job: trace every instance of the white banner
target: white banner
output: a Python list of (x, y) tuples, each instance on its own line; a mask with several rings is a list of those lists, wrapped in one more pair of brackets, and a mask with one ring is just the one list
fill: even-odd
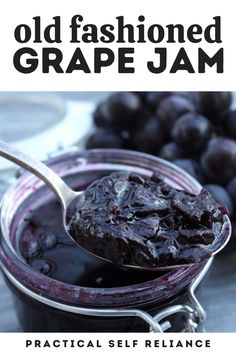
[(16, 0), (4, 1), (0, 14), (0, 41), (1, 45), (0, 68), (0, 87), (2, 91), (47, 90), (94, 90), (100, 91), (109, 90), (214, 90), (236, 90), (236, 61), (235, 40), (236, 26), (234, 1), (210, 0), (200, 0), (193, 2), (186, 0), (173, 1), (141, 0), (129, 1), (125, 0), (113, 1), (108, 0), (90, 1), (80, 1), (76, 0), (64, 1), (52, 0), (48, 1)]
[(185, 354), (188, 353), (215, 354), (220, 353), (235, 354), (235, 344), (236, 334), (222, 334), (218, 333), (214, 334), (209, 334), (205, 333), (199, 334), (176, 334), (166, 334), (153, 333), (145, 334), (141, 333), (131, 334), (108, 333), (104, 334), (93, 333), (75, 334), (61, 333), (35, 334), (31, 333), (25, 334), (11, 334), (0, 334), (0, 348), (2, 353), (11, 353), (24, 354), (28, 353), (33, 354), (49, 352), (53, 354), (60, 353), (66, 354), (79, 353), (91, 354), (98, 353), (108, 354), (117, 353), (121, 354), (125, 353), (142, 354), (150, 354), (159, 352), (168, 354), (177, 353)]

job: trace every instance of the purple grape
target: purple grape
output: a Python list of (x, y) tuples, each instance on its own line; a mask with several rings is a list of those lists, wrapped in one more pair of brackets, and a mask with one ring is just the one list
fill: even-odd
[(236, 142), (226, 138), (218, 137), (211, 140), (208, 145), (207, 149), (203, 155), (201, 161), (201, 165), (204, 173), (209, 180), (214, 183), (226, 183), (233, 177), (235, 173), (236, 163)]
[(104, 108), (104, 112), (106, 119), (107, 125), (119, 131), (127, 129), (132, 122), (136, 115), (139, 114), (142, 108), (142, 103), (140, 97), (136, 94), (129, 92), (118, 92), (113, 94), (107, 99), (106, 103), (106, 107)]
[(95, 132), (91, 134), (87, 140), (86, 144), (86, 148), (88, 149), (99, 148), (122, 148), (123, 146), (123, 139), (121, 135), (116, 132), (112, 130), (102, 128), (98, 128)]
[(196, 113), (187, 113), (178, 119), (174, 125), (172, 132), (172, 136), (175, 143), (182, 148), (186, 148), (190, 151), (195, 152), (199, 151), (204, 148), (211, 135), (211, 127), (210, 123), (207, 118), (203, 116)]
[(162, 100), (172, 95), (174, 93), (172, 92), (147, 92), (145, 98), (146, 98), (146, 102), (152, 109), (156, 109), (159, 105)]
[[(235, 221), (231, 221), (232, 225), (232, 236), (230, 241), (233, 241), (235, 247), (236, 237), (236, 222)], [(233, 243), (231, 242), (230, 242), (231, 244)]]
[(164, 159), (171, 161), (173, 161), (175, 160), (183, 157), (183, 152), (174, 142), (170, 142), (162, 146), (162, 147), (158, 155), (159, 156)]
[(134, 132), (134, 136), (132, 137), (131, 135), (131, 140), (132, 140), (136, 149), (140, 151), (151, 153), (157, 153), (157, 152), (163, 143), (163, 133), (161, 125), (159, 121), (156, 117), (151, 117), (151, 118), (144, 122), (141, 127)]
[(214, 122), (217, 122), (222, 120), (226, 115), (229, 112), (232, 101), (232, 93), (230, 92), (198, 92), (196, 96), (196, 100), (199, 111), (204, 115)]
[(109, 122), (107, 118), (108, 115), (107, 110), (107, 106), (106, 101), (99, 103), (96, 108), (94, 112), (93, 113), (93, 118), (94, 124), (98, 127), (107, 127), (109, 126)]
[(145, 103), (146, 97), (146, 92), (144, 91), (132, 91), (131, 93), (135, 94), (136, 95), (140, 98), (143, 103)]
[(228, 137), (229, 137), (236, 140), (236, 110), (232, 110), (228, 115), (226, 119), (225, 131)]
[(229, 182), (227, 185), (227, 191), (229, 194), (233, 202), (235, 207), (236, 207), (236, 177), (233, 177)]
[(183, 115), (190, 112), (193, 112), (195, 108), (193, 104), (187, 98), (177, 95), (170, 95), (172, 96), (166, 98), (162, 100), (157, 111), (157, 115), (158, 115), (166, 131), (170, 134), (170, 132), (178, 118)]

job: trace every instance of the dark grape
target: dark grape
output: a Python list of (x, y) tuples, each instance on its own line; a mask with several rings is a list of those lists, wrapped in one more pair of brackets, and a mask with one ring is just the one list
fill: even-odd
[(228, 115), (226, 119), (225, 130), (226, 133), (228, 137), (233, 138), (231, 139), (236, 139), (236, 110), (232, 110)]
[(162, 146), (162, 147), (158, 155), (159, 156), (164, 159), (171, 161), (173, 161), (175, 160), (183, 157), (183, 152), (174, 142), (170, 142)]
[(182, 148), (186, 148), (190, 151), (195, 152), (199, 151), (203, 149), (210, 137), (211, 133), (211, 127), (210, 123), (207, 118), (203, 116), (193, 112), (192, 113), (188, 113), (179, 118), (174, 125), (172, 132), (173, 141)]
[(87, 139), (86, 146), (87, 149), (100, 148), (122, 148), (123, 146), (123, 139), (121, 135), (120, 135), (114, 131), (102, 128), (99, 128)]
[(157, 152), (163, 143), (163, 134), (161, 125), (159, 121), (156, 117), (151, 117), (151, 118), (144, 122), (140, 128), (135, 131), (133, 136), (130, 137), (133, 142), (136, 149), (140, 151), (151, 153), (157, 153)]
[(140, 98), (142, 103), (145, 103), (146, 99), (146, 92), (144, 91), (133, 91), (132, 93), (136, 95)]
[(232, 101), (232, 93), (230, 92), (198, 92), (196, 96), (197, 105), (200, 112), (204, 115), (211, 119), (214, 123), (215, 122), (222, 120), (226, 115), (229, 112)]
[(204, 172), (206, 176), (211, 182), (216, 183), (225, 183), (229, 181), (234, 175), (236, 166), (236, 142), (226, 138), (218, 137), (211, 140), (208, 145), (207, 149), (203, 155), (201, 161), (201, 165)]
[(93, 118), (94, 122), (97, 127), (106, 127), (109, 125), (107, 109), (107, 105), (105, 101), (100, 103), (99, 103), (96, 108), (93, 114)]
[(227, 191), (221, 186), (214, 184), (208, 184), (204, 186), (211, 194), (214, 199), (221, 205), (223, 205), (227, 207), (230, 216), (231, 214), (232, 216), (234, 209), (233, 204), (231, 199)]
[(235, 207), (236, 207), (236, 177), (233, 177), (229, 182), (227, 185), (227, 191), (229, 194), (233, 202)]
[(233, 243), (235, 247), (236, 245), (235, 246), (236, 239), (236, 222), (232, 221), (231, 220), (232, 226), (232, 236), (230, 242), (231, 246)]
[(198, 162), (192, 159), (188, 159), (186, 158), (184, 159), (178, 159), (173, 161), (174, 163), (192, 176), (201, 183), (205, 182), (204, 181), (204, 179), (200, 165)]
[(121, 131), (127, 129), (132, 122), (132, 118), (139, 114), (142, 108), (142, 103), (140, 98), (137, 94), (129, 92), (119, 92), (114, 94), (113, 94), (108, 98), (106, 102), (106, 106), (104, 109), (107, 125)]
[(156, 109), (162, 100), (172, 95), (174, 93), (172, 92), (147, 92), (146, 95), (146, 102), (152, 109)]
[(170, 131), (178, 118), (186, 113), (194, 111), (194, 105), (187, 98), (177, 95), (170, 95), (172, 96), (166, 98), (162, 100), (157, 111), (157, 115), (158, 115), (166, 131), (170, 134)]

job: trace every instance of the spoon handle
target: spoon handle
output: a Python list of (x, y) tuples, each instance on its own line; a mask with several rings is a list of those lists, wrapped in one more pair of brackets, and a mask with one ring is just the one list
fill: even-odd
[(75, 192), (69, 188), (59, 176), (51, 169), (41, 162), (34, 159), (18, 150), (14, 147), (0, 140), (0, 156), (1, 156), (13, 162), (32, 173), (45, 182), (50, 189), (54, 192), (59, 199), (64, 209), (65, 209), (74, 198), (75, 196)]

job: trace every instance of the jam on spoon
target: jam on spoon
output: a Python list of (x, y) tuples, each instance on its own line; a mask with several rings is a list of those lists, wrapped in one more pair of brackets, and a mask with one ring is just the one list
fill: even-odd
[(95, 182), (85, 190), (83, 198), (69, 207), (70, 214), (67, 214), (68, 220), (68, 232), (77, 243), (90, 252), (121, 266), (129, 265), (149, 269), (165, 268), (187, 264), (199, 263), (207, 259), (217, 250), (224, 239), (224, 234), (228, 225), (225, 208), (217, 204), (206, 189), (202, 189), (200, 194), (196, 196), (181, 190), (177, 190), (169, 185), (158, 175), (154, 174), (149, 178), (126, 172), (116, 172)]
[(143, 178), (133, 174), (125, 173), (117, 173), (99, 180), (83, 191), (77, 192), (72, 190), (55, 172), (39, 161), (33, 159), (4, 142), (0, 140), (0, 155), (28, 170), (45, 182), (58, 198), (61, 204), (63, 225), (69, 236), (73, 238), (78, 245), (94, 255), (107, 261), (113, 262), (127, 268), (138, 268), (144, 270), (166, 270), (185, 265), (203, 261), (221, 250), (228, 241), (230, 236), (230, 224), (225, 209), (221, 207), (212, 199), (207, 191), (203, 190), (197, 197), (182, 191), (177, 191), (166, 184), (159, 177), (154, 175), (150, 178)]

